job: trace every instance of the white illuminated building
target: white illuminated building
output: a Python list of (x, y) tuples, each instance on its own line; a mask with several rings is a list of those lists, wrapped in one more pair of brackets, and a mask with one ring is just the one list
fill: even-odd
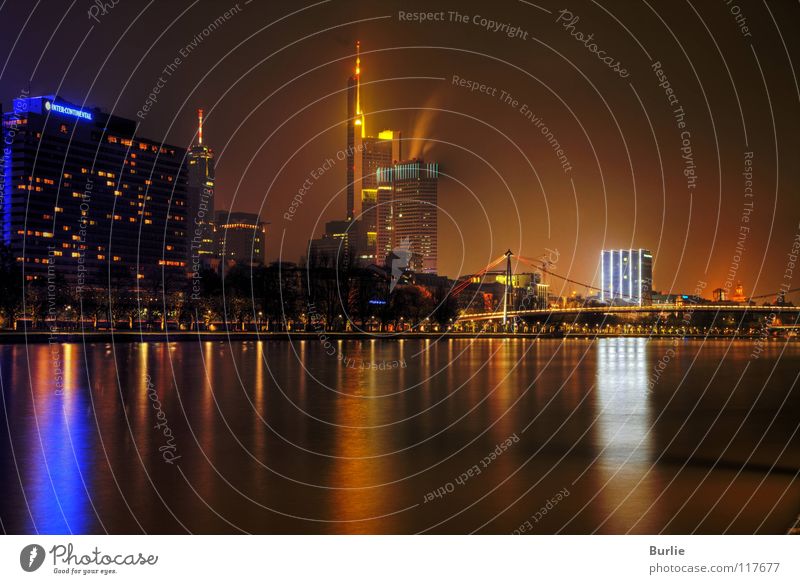
[(651, 252), (645, 249), (619, 249), (617, 250), (602, 250), (601, 255), (601, 300), (608, 303), (619, 302), (641, 305), (650, 305), (652, 300), (652, 270), (653, 258)]

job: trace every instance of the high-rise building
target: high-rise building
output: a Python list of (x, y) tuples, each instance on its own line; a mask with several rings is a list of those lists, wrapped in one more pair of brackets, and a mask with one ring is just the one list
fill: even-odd
[(380, 182), (377, 187), (376, 224), (376, 254), (375, 263), (378, 265), (383, 265), (387, 256), (391, 254), (394, 247), (394, 213), (392, 204), (393, 198), (393, 189), (390, 182), (386, 182), (382, 184)]
[(360, 77), (361, 73), (360, 52), (360, 42), (357, 42), (356, 48), (357, 54), (355, 71), (353, 75), (347, 79), (347, 110), (346, 139), (347, 143), (346, 154), (347, 167), (346, 172), (347, 184), (346, 193), (347, 219), (352, 220), (357, 216), (356, 199), (356, 173), (361, 167), (361, 140), (366, 136), (365, 117), (361, 109), (360, 100)]
[(379, 167), (387, 167), (402, 159), (401, 141), (402, 137), (400, 132), (389, 130), (380, 131), (377, 136), (369, 136), (366, 127), (366, 119), (361, 100), (360, 83), (362, 70), (360, 56), (360, 42), (356, 46), (357, 55), (354, 73), (348, 80), (347, 99), (347, 189), (347, 219), (354, 223), (351, 236), (356, 259), (363, 264), (375, 263), (378, 253), (377, 226), (379, 210), (378, 205), (378, 188), (376, 172)]
[(541, 283), (536, 283), (536, 308), (543, 309), (547, 308), (549, 304), (549, 284)]
[(143, 278), (146, 272), (170, 267), (180, 271), (186, 268), (186, 247), (187, 177), (183, 161), (186, 151), (181, 148), (135, 136), (137, 125), (135, 121), (69, 103), (59, 97), (50, 95), (13, 100), (13, 111), (3, 114), (3, 169), (2, 216), (3, 238), (29, 279), (49, 272), (61, 275), (80, 286), (108, 283), (109, 278)]
[(230, 212), (226, 210), (220, 210), (215, 213), (215, 224), (217, 244), (216, 251), (217, 255), (226, 265), (232, 262), (237, 264), (253, 266), (258, 265), (263, 265), (265, 260), (265, 239), (266, 231), (265, 224), (256, 213)]
[(351, 255), (354, 251), (351, 246), (352, 236), (351, 230), (355, 226), (352, 222), (344, 220), (328, 221), (325, 226), (325, 232), (321, 238), (313, 239), (309, 242), (308, 253), (308, 260), (310, 265), (316, 267), (347, 267), (351, 261)]
[(361, 184), (361, 213), (359, 218), (358, 241), (358, 258), (361, 263), (379, 263), (378, 252), (379, 248), (377, 236), (378, 215), (386, 209), (380, 209), (380, 196), (377, 179), (377, 170), (381, 167), (387, 167), (400, 160), (401, 151), (400, 146), (400, 133), (389, 130), (379, 132), (378, 138), (370, 137), (364, 138), (362, 142), (363, 146)]
[(212, 149), (203, 143), (203, 109), (198, 109), (198, 124), (197, 143), (190, 148), (187, 155), (187, 206), (188, 210), (187, 235), (187, 271), (197, 271), (216, 255), (216, 244), (214, 230), (214, 204), (215, 180), (214, 155)]
[[(383, 247), (390, 241), (392, 250), (401, 249), (410, 253), (408, 268), (416, 272), (437, 273), (438, 249), (438, 185), (439, 169), (437, 163), (427, 163), (421, 160), (413, 160), (396, 164), (390, 167), (379, 168), (377, 172), (378, 188), (390, 202), (391, 207), (389, 213), (381, 214), (377, 229), (379, 241)], [(385, 258), (378, 258), (379, 263), (383, 261)]]
[(619, 249), (617, 250), (602, 250), (601, 255), (601, 301), (612, 303), (616, 301), (641, 305), (650, 305), (652, 301), (652, 266), (653, 260), (651, 252), (645, 249)]

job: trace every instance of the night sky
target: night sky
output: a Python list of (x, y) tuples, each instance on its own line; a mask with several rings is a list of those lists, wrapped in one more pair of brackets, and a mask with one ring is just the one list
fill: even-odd
[[(800, 62), (800, 5), (795, 1), (708, 1), (498, 2), (320, 2), (216, 1), (122, 2), (92, 20), (87, 15), (93, 1), (7, 0), (0, 3), (0, 100), (7, 111), (13, 98), (29, 87), (33, 95), (57, 93), (67, 100), (134, 119), (167, 65), (182, 57), (140, 126), (139, 135), (186, 147), (194, 141), (196, 107), (206, 109), (205, 139), (217, 155), (217, 207), (257, 212), (269, 223), (267, 259), (299, 260), (310, 237), (318, 237), (325, 221), (342, 218), (345, 212), (345, 164), (341, 159), (316, 180), (291, 222), (283, 217), (298, 189), (319, 166), (345, 148), (345, 88), (354, 63), (355, 40), (362, 43), (362, 101), (370, 134), (389, 128), (404, 132), (406, 153), (440, 163), (439, 267), (448, 276), (476, 271), (508, 248), (534, 259), (549, 249), (559, 251), (554, 271), (583, 282), (599, 283), (598, 261), (601, 248), (646, 247), (654, 251), (654, 289), (692, 292), (701, 280), (707, 293), (726, 282), (732, 262), (747, 294), (774, 292), (782, 284), (800, 288), (800, 270), (787, 274), (788, 255), (800, 230), (799, 180), (800, 96), (795, 68)], [(444, 11), (443, 20), (419, 23), (400, 20), (399, 12)], [(745, 160), (752, 153), (752, 196), (745, 196)], [(487, 85), (484, 93), (453, 84), (454, 76)], [(207, 36), (201, 31), (233, 7), (233, 13)], [(524, 113), (528, 109), (552, 134), (551, 142)], [(551, 143), (557, 140), (570, 166), (565, 170)], [(508, 25), (495, 32), (481, 25), (482, 18)], [(465, 23), (450, 21), (454, 10), (467, 17)], [(593, 50), (614, 58), (609, 67)], [(674, 92), (670, 106), (663, 75)], [(501, 100), (504, 91), (517, 103)]]

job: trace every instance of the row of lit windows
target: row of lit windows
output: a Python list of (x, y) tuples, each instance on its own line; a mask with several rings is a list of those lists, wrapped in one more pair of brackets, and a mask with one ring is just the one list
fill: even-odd
[[(175, 149), (168, 149), (162, 146), (158, 146), (154, 144), (148, 144), (144, 142), (139, 142), (137, 147), (141, 150), (154, 152), (152, 153), (157, 153), (175, 155)], [(130, 147), (133, 143), (131, 139), (123, 138), (112, 135), (107, 135), (107, 142), (114, 144), (119, 144)]]
[(53, 179), (38, 177), (34, 177), (28, 176), (27, 179), (30, 182), (43, 183), (49, 185), (51, 185), (55, 184)]
[[(233, 224), (224, 224), (219, 227), (222, 229), (244, 229), (253, 230), (260, 229), (258, 225), (247, 224), (241, 223), (237, 223)], [(263, 233), (263, 226), (261, 230)]]
[(54, 234), (51, 232), (46, 232), (30, 230), (24, 231), (26, 230), (18, 230), (16, 235), (24, 235), (40, 237), (49, 238), (53, 238)]

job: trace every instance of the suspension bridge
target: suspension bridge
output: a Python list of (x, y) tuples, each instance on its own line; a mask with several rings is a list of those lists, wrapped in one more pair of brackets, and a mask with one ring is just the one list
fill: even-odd
[(755, 301), (783, 296), (800, 291), (800, 287), (778, 293), (764, 294), (750, 297), (744, 304), (693, 302), (694, 301), (641, 305), (607, 305), (587, 304), (576, 307), (555, 307), (520, 309), (513, 309), (513, 260), (529, 266), (544, 276), (551, 276), (564, 282), (592, 292), (601, 292), (599, 287), (563, 276), (550, 269), (551, 263), (543, 256), (536, 260), (517, 255), (508, 250), (477, 273), (461, 277), (451, 291), (450, 296), (457, 296), (466, 290), (471, 284), (482, 283), (487, 274), (503, 265), (503, 274), (504, 292), (502, 301), (494, 312), (465, 312), (459, 315), (456, 323), (483, 322), (496, 322), (506, 326), (510, 320), (552, 318), (590, 314), (613, 315), (647, 315), (670, 314), (677, 316), (686, 315), (718, 314), (759, 315), (778, 317), (782, 315), (792, 318), (796, 321), (800, 314), (800, 307), (781, 305), (754, 305)]

